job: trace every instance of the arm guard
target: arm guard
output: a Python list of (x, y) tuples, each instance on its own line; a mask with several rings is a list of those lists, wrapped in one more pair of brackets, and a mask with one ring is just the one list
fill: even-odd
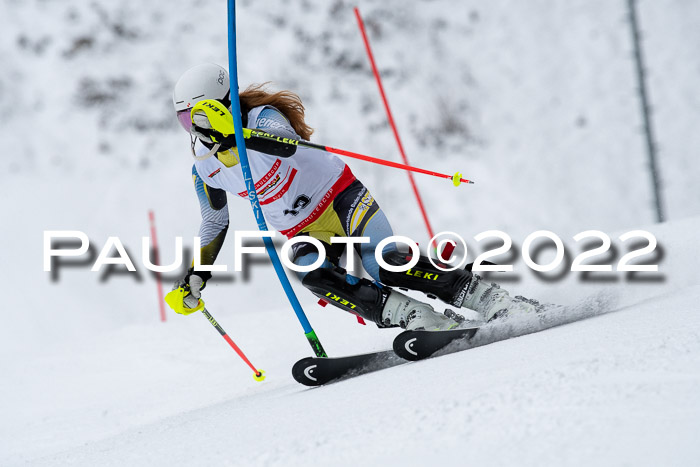
[(193, 165), (193, 179), (200, 206), (202, 221), (200, 228), (199, 235), (201, 239), (201, 264), (205, 265), (209, 265), (213, 264), (223, 244), (229, 224), (229, 218), (226, 195), (225, 191), (207, 186), (199, 175)]

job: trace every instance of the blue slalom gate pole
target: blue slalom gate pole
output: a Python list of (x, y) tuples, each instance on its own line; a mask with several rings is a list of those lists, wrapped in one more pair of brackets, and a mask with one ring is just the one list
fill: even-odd
[[(248, 159), (242, 127), (240, 103), (238, 96), (238, 88), (235, 15), (235, 0), (228, 0), (228, 35), (229, 69), (232, 111), (235, 131), (235, 137), (242, 169), (250, 202), (260, 231), (268, 231), (266, 223), (258, 198)], [(270, 237), (263, 237), (264, 244), (279, 279), (297, 317), (314, 352), (317, 357), (328, 357), (319, 340), (311, 326), (298, 300), (286, 274)]]

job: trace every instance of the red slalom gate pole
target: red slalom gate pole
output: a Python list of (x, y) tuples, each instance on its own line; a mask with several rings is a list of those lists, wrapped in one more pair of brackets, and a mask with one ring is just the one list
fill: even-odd
[[(401, 140), (386, 97), (383, 86), (371, 49), (364, 25), (358, 8), (354, 6), (354, 11), (372, 69), (387, 115), (391, 127), (398, 146), (399, 151), (404, 164), (409, 165)], [(416, 198), (430, 238), (435, 237), (425, 208), (412, 173), (408, 172), (410, 183)]]
[[(153, 210), (149, 210), (149, 216), (151, 236), (154, 252), (154, 258), (155, 264), (160, 265), (159, 256), (159, 252), (157, 243), (156, 230)], [(156, 272), (156, 277), (158, 297), (158, 301), (160, 309), (160, 318), (162, 322), (166, 322), (166, 314), (165, 310), (162, 283), (160, 273)]]
[[(392, 129), (401, 156), (404, 164), (409, 165), (409, 163), (406, 155), (386, 96), (378, 69), (376, 65), (364, 24), (359, 11), (359, 7), (354, 7), (354, 11), (372, 69), (387, 114), (388, 120)], [(430, 238), (434, 238), (434, 233), (421, 197), (412, 173), (407, 171), (409, 179), (423, 218)], [(439, 256), (444, 260), (448, 260), (451, 256), (454, 250), (454, 245), (448, 242)]]

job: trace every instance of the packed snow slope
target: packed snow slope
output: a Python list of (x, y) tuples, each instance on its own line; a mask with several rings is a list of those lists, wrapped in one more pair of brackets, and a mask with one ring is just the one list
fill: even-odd
[[(174, 317), (166, 324), (142, 324), (99, 330), (87, 337), (78, 332), (72, 342), (30, 353), (3, 354), (3, 421), (1, 434), (3, 465), (304, 465), (460, 465), (467, 460), (479, 465), (694, 465), (700, 452), (696, 438), (700, 423), (700, 280), (690, 246), (700, 218), (650, 228), (667, 252), (658, 274), (605, 286), (564, 283), (550, 286), (589, 297), (557, 302), (574, 306), (551, 317), (544, 326), (533, 316), (517, 316), (503, 324), (491, 323), (476, 335), (473, 349), (399, 366), (311, 390), (299, 385), (289, 375), (294, 360), (310, 353), (287, 308), (250, 306), (222, 314), (219, 320), (269, 377), (259, 384), (202, 316)], [(337, 355), (388, 348), (397, 330), (379, 330), (353, 325), (353, 317), (314, 306), (306, 295), (302, 299), (329, 353)], [(532, 290), (530, 278), (512, 288), (513, 292)], [(222, 309), (223, 300), (209, 299), (213, 313)]]
[[(700, 3), (677, 0), (638, 0), (664, 201), (670, 222), (652, 226), (654, 215), (625, 1), (516, 2), (512, 1), (358, 1), (410, 163), (449, 174), (459, 170), (477, 184), (455, 188), (442, 179), (416, 176), (435, 231), (456, 231), (467, 239), (471, 259), (488, 247), (473, 236), (490, 228), (505, 231), (514, 239), (512, 251), (495, 259), (516, 265), (514, 273), (491, 276), (514, 293), (574, 307), (543, 325), (527, 317), (484, 329), (471, 350), (387, 370), (310, 391), (292, 381), (290, 367), (311, 351), (266, 258), (261, 254), (244, 273), (221, 274), (204, 291), (208, 309), (269, 378), (259, 384), (202, 316), (169, 316), (166, 324), (159, 322), (155, 278), (141, 265), (141, 237), (149, 235), (148, 210), (155, 211), (162, 262), (172, 262), (176, 235), (190, 248), (199, 226), (198, 205), (191, 186), (189, 142), (172, 113), (170, 94), (179, 74), (203, 60), (227, 64), (224, 3), (214, 0), (157, 2), (0, 0), (0, 109), (5, 168), (1, 176), (0, 276), (4, 289), (0, 326), (0, 465), (203, 464), (246, 465), (463, 463), (514, 464), (693, 465), (698, 457), (700, 337), (697, 243), (700, 220), (698, 169)], [(297, 91), (305, 102), (314, 142), (399, 161), (349, 2), (238, 2), (240, 84), (271, 81), (273, 88)], [(565, 273), (571, 259), (585, 249), (571, 237), (592, 228), (611, 236), (614, 249), (596, 259), (614, 266), (632, 246), (619, 240), (619, 234), (643, 228), (657, 236), (658, 248), (638, 261), (659, 264), (659, 273)], [(323, 308), (294, 280), (300, 301), (330, 355), (387, 349), (396, 331), (356, 325), (354, 318), (329, 307)], [(347, 161), (381, 204), (396, 232), (426, 244), (428, 238), (404, 173), (358, 161)], [(568, 255), (562, 267), (546, 275), (529, 272), (519, 252), (526, 235), (537, 230), (550, 230), (565, 240)], [(90, 255), (43, 272), (43, 235), (46, 230), (80, 230), (91, 239)], [(120, 237), (138, 271), (89, 270), (109, 236)], [(231, 198), (232, 229), (253, 230), (257, 227), (247, 202)], [(233, 268), (234, 245), (228, 240), (218, 262)], [(547, 263), (552, 250), (544, 250), (537, 261)]]

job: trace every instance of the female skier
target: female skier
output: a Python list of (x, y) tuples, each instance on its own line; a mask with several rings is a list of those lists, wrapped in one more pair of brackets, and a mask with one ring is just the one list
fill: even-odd
[[(512, 301), (508, 293), (494, 284), (483, 283), (479, 277), (463, 269), (444, 273), (422, 257), (412, 270), (414, 274), (390, 272), (378, 266), (373, 253), (379, 242), (393, 234), (390, 224), (376, 201), (343, 161), (335, 156), (305, 148), (250, 139), (246, 142), (251, 170), (264, 216), (269, 224), (287, 237), (308, 236), (317, 239), (325, 246), (326, 257), (321, 267), (307, 273), (298, 273), (303, 285), (321, 298), (338, 297), (328, 302), (384, 327), (399, 326), (406, 329), (444, 330), (456, 327), (463, 318), (450, 310), (441, 315), (429, 305), (401, 293), (390, 286), (404, 287), (431, 294), (456, 307), (465, 307), (478, 312), (487, 321), (506, 312)], [(204, 64), (191, 68), (182, 75), (174, 87), (173, 100), (178, 121), (191, 136), (191, 151), (195, 160), (192, 172), (202, 217), (199, 235), (201, 239), (201, 265), (213, 264), (222, 246), (229, 224), (226, 192), (247, 200), (248, 196), (234, 138), (228, 72), (218, 65)], [(288, 91), (269, 93), (261, 86), (252, 86), (238, 95), (244, 128), (258, 129), (280, 137), (309, 140), (313, 130), (304, 122), (304, 108), (298, 96)], [(331, 237), (369, 237), (370, 241), (357, 248), (363, 267), (373, 281), (348, 274), (338, 264), (345, 244), (331, 244)], [(184, 307), (195, 308), (211, 272), (190, 269), (187, 274), (175, 287), (185, 287)], [(292, 247), (293, 262), (298, 265), (311, 265), (319, 258), (317, 250), (310, 242), (300, 242)], [(403, 265), (408, 258), (389, 243), (381, 254), (388, 264)]]

